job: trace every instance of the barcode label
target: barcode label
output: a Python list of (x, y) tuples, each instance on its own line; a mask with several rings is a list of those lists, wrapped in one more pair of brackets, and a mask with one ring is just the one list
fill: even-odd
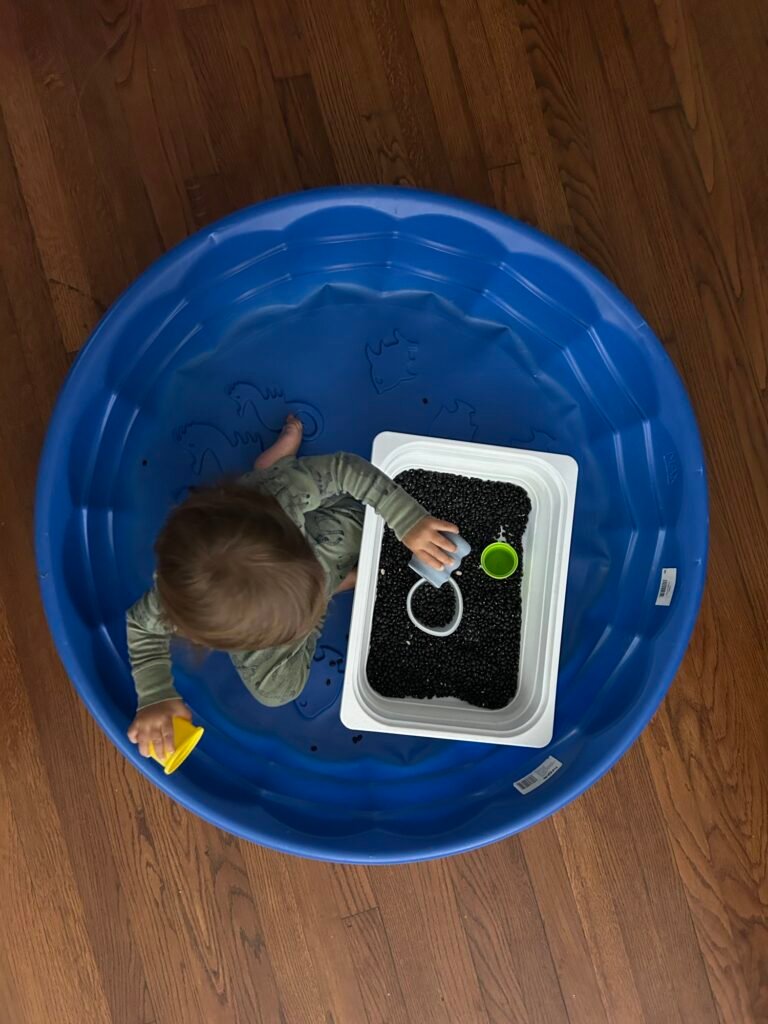
[(524, 795), (536, 789), (550, 778), (562, 767), (562, 763), (554, 757), (550, 756), (528, 775), (518, 781), (514, 782), (514, 786), (520, 793)]
[(655, 604), (658, 606), (669, 606), (672, 600), (676, 584), (677, 572), (677, 568), (664, 568), (662, 571), (659, 587)]

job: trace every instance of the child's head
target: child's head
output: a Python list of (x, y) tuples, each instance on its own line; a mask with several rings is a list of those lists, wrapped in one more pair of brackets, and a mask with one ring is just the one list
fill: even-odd
[(285, 644), (306, 636), (320, 621), (326, 605), (324, 573), (307, 542), (274, 499), (235, 482), (198, 490), (172, 511), (157, 540), (157, 587), (166, 617), (182, 636), (194, 643), (220, 650), (257, 650)]

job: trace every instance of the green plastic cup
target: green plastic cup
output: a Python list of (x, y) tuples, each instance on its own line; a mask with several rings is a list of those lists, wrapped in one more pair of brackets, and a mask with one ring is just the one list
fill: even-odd
[(504, 542), (494, 542), (486, 547), (481, 554), (481, 567), (490, 578), (497, 580), (503, 580), (513, 575), (518, 568), (519, 560), (517, 552), (508, 544)]

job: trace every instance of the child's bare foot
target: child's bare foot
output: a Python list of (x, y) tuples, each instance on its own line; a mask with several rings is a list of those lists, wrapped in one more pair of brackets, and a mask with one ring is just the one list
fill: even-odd
[(256, 469), (267, 469), (280, 459), (295, 455), (301, 444), (304, 429), (301, 420), (293, 414), (289, 414), (279, 436), (275, 442), (258, 457), (254, 464)]

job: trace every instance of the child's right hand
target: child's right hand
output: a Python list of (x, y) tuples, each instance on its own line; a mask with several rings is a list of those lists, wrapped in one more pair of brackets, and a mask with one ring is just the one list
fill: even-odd
[(161, 758), (168, 755), (174, 751), (173, 718), (178, 717), (192, 721), (192, 712), (182, 700), (174, 698), (148, 706), (137, 713), (127, 732), (129, 740), (138, 745), (140, 753), (145, 757), (149, 756), (149, 744), (153, 744), (155, 753)]
[(456, 546), (452, 541), (445, 537), (445, 533), (459, 533), (458, 527), (454, 524), (425, 515), (405, 536), (402, 541), (407, 548), (427, 565), (438, 570), (451, 563), (456, 551)]

